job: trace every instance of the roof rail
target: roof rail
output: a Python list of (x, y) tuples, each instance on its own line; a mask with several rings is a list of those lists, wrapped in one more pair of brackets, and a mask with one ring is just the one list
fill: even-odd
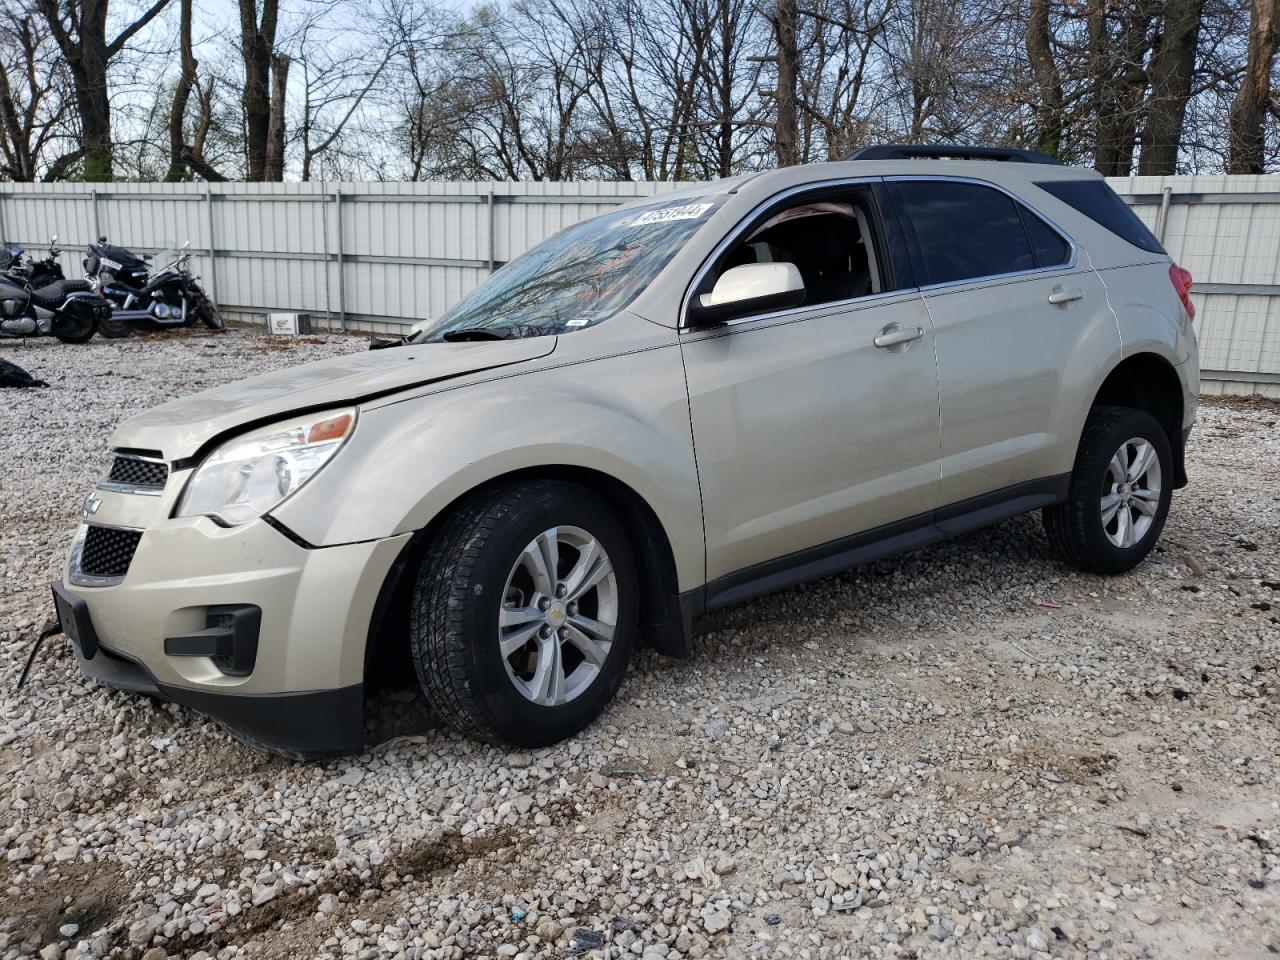
[(1016, 148), (952, 145), (883, 144), (863, 147), (845, 156), (845, 161), (864, 160), (901, 160), (935, 158), (970, 159), (1062, 165), (1060, 160), (1039, 152)]

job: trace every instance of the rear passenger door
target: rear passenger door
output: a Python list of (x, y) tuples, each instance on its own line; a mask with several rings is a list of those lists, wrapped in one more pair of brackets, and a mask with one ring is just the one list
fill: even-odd
[(1102, 284), (1082, 250), (1056, 225), (1005, 190), (987, 182), (949, 178), (893, 178), (889, 188), (903, 224), (934, 327), (939, 375), (941, 434), (940, 519), (950, 506), (976, 507), (973, 497), (1051, 496), (1072, 468), (1084, 411), (1078, 408), (1093, 385), (1082, 380), (1096, 371), (1072, 364), (1072, 357), (1106, 355), (1119, 346), (1118, 329)]

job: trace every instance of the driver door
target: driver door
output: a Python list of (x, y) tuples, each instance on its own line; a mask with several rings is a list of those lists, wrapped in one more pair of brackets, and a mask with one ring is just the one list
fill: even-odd
[(704, 512), (709, 604), (715, 606), (766, 588), (770, 578), (820, 574), (857, 544), (929, 523), (938, 503), (940, 470), (939, 390), (930, 317), (919, 291), (891, 268), (871, 186), (855, 185), (793, 201), (757, 216), (713, 267), (715, 274), (744, 263), (772, 260), (794, 262), (805, 280), (806, 298), (801, 307), (737, 319), (714, 327), (682, 329), (681, 339)]

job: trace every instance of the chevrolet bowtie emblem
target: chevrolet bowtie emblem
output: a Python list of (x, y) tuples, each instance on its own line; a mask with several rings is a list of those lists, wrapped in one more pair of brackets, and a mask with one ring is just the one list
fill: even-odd
[(84, 500), (82, 510), (84, 519), (88, 520), (95, 514), (101, 505), (102, 499), (94, 493), (90, 493)]

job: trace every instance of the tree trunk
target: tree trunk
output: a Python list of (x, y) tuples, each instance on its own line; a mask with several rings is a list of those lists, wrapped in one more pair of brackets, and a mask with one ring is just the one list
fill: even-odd
[(263, 0), (262, 21), (259, 25), (255, 0), (239, 0), (241, 28), (241, 52), (245, 70), (245, 78), (242, 90), (242, 102), (245, 123), (247, 180), (260, 181), (266, 179), (267, 161), (271, 114), (270, 76), (278, 9), (278, 0)]
[(1182, 136), (1186, 106), (1191, 94), (1193, 72), (1204, 0), (1168, 0), (1165, 6), (1162, 35), (1148, 65), (1150, 91), (1146, 107), (1146, 118), (1141, 137), (1141, 150), (1138, 169), (1139, 175), (1162, 176), (1175, 174), (1179, 147)]
[(83, 166), (83, 179), (91, 181), (111, 181), (114, 176), (108, 80), (108, 68), (111, 58), (117, 55), (134, 35), (162, 11), (170, 0), (157, 0), (128, 25), (109, 43), (106, 38), (108, 0), (66, 0), (68, 22), (63, 22), (63, 6), (61, 0), (37, 0), (37, 7), (49, 26), (70, 71), (81, 128), (80, 144)]
[(287, 88), (287, 80), (291, 61), (288, 55), (273, 53), (271, 57), (271, 91), (266, 160), (264, 175), (265, 180), (278, 182), (283, 181), (286, 132), (285, 99)]
[(8, 70), (0, 69), (0, 120), (4, 127), (3, 143), (6, 163), (2, 171), (12, 180), (22, 182), (30, 182), (35, 180), (35, 161), (32, 155), (29, 131), (25, 130), (8, 79)]
[(776, 113), (774, 132), (776, 158), (779, 166), (795, 165), (799, 162), (797, 114), (797, 64), (798, 56), (796, 36), (797, 8), (796, 0), (775, 0), (773, 25), (777, 49), (777, 88), (775, 94)]
[(1060, 153), (1063, 128), (1062, 102), (1063, 94), (1061, 76), (1052, 54), (1049, 12), (1050, 0), (1031, 0), (1025, 40), (1029, 60), (1039, 93), (1039, 101), (1036, 106), (1037, 148), (1053, 157)]
[(1125, 25), (1117, 47), (1107, 49), (1102, 68), (1101, 92), (1098, 116), (1095, 169), (1106, 177), (1122, 177), (1131, 175), (1142, 98), (1147, 82), (1145, 62), (1148, 45), (1147, 35), (1153, 18), (1148, 0), (1138, 0), (1125, 15)]
[(1231, 105), (1229, 116), (1227, 174), (1264, 174), (1264, 125), (1271, 92), (1270, 76), (1280, 38), (1280, 0), (1253, 0), (1250, 19), (1247, 65), (1239, 90)]
[(170, 142), (169, 167), (165, 177), (166, 181), (177, 181), (185, 179), (187, 165), (186, 156), (188, 152), (184, 134), (184, 125), (187, 106), (192, 88), (196, 81), (197, 65), (192, 48), (192, 0), (181, 0), (180, 15), (180, 74), (175, 90), (169, 118), (169, 136)]

